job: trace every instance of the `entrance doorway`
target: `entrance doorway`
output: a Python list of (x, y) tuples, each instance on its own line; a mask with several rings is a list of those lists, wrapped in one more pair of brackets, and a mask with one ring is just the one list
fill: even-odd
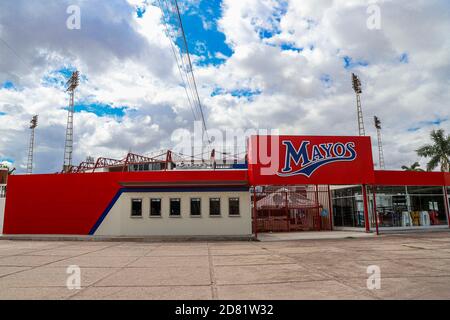
[(254, 197), (252, 202), (254, 207), (256, 218), (254, 225), (258, 232), (290, 232), (331, 230), (331, 200), (328, 186), (322, 186), (308, 185), (306, 186), (264, 186), (256, 187), (252, 196)]

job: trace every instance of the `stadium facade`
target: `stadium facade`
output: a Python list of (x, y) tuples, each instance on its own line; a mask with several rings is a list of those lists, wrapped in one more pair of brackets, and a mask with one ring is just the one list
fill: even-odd
[(178, 164), (169, 156), (161, 161), (129, 154), (124, 161), (98, 161), (94, 164), (83, 164), (68, 173), (61, 174), (13, 175), (8, 178), (3, 226), (3, 235), (82, 235), (105, 236), (208, 236), (251, 237), (263, 232), (354, 230), (369, 232), (398, 230), (449, 229), (449, 203), (450, 173), (374, 170), (370, 137), (328, 136), (252, 136), (249, 140), (245, 164)]

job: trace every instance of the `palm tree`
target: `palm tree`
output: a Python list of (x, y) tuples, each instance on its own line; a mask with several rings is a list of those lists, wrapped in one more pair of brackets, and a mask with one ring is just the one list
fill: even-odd
[(420, 168), (420, 166), (419, 162), (416, 162), (414, 163), (409, 167), (404, 165), (401, 168), (406, 171), (410, 171), (423, 172), (424, 170)]
[(431, 137), (433, 144), (423, 146), (416, 151), (418, 155), (422, 157), (431, 158), (427, 165), (427, 170), (431, 171), (440, 165), (441, 171), (444, 172), (448, 172), (450, 169), (450, 163), (449, 159), (450, 155), (450, 136), (448, 135), (446, 136), (443, 128), (438, 130), (433, 130), (431, 133)]

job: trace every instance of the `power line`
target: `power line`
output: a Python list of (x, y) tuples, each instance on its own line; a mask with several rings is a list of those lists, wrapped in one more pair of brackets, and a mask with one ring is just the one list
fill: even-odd
[(0, 37), (0, 41), (18, 58), (20, 62), (21, 62), (28, 68), (31, 66), (26, 62), (25, 61), (6, 41)]
[[(188, 60), (189, 51), (185, 44), (186, 54), (183, 54), (182, 50), (177, 50), (179, 55), (180, 60), (182, 63), (182, 69), (185, 75), (186, 79), (187, 85), (191, 94), (193, 103), (196, 110), (197, 117), (203, 119), (202, 116), (201, 104), (199, 104), (199, 100), (196, 94), (196, 85), (193, 79), (192, 74), (192, 65), (189, 64), (189, 58)], [(177, 36), (180, 35), (183, 39), (184, 30), (180, 21), (180, 17), (177, 12), (178, 12), (176, 6), (169, 0), (164, 0), (167, 6), (167, 11), (175, 13), (178, 28), (177, 29)], [(203, 120), (202, 127), (205, 128)], [(184, 44), (188, 43), (183, 41), (183, 45)]]
[[(165, 21), (164, 16), (164, 9), (161, 0), (158, 0), (160, 8), (163, 14), (163, 21), (166, 35), (169, 40), (169, 41), (173, 55), (174, 56), (178, 71), (188, 100), (189, 105), (193, 114), (194, 119), (195, 121), (197, 120), (197, 116), (194, 108), (193, 103), (189, 94), (186, 82), (188, 81), (188, 78), (186, 74), (186, 81), (184, 75), (183, 77), (183, 72), (181, 67), (181, 63), (178, 58), (175, 47), (172, 41), (167, 22)], [(165, 5), (167, 11), (168, 9), (169, 11), (168, 3), (164, 0), (163, 1)]]
[[(18, 53), (10, 44), (0, 37), (0, 42), (2, 42), (21, 63), (27, 68), (32, 69), (31, 65), (28, 64)], [(16, 77), (22, 80), (22, 77), (17, 74), (9, 72), (10, 71), (3, 71), (6, 73), (14, 77)]]
[(183, 41), (186, 51), (186, 57), (187, 57), (190, 74), (192, 78), (194, 90), (197, 101), (201, 116), (202, 120), (202, 122), (207, 138), (208, 144), (210, 144), (206, 123), (202, 106), (198, 91), (198, 90), (193, 69), (192, 61), (191, 60), (187, 41), (185, 31), (183, 25), (181, 16), (179, 8), (178, 2), (179, 1), (175, 0), (174, 1), (176, 8), (179, 25), (182, 33), (182, 37)]
[[(201, 120), (203, 129), (202, 138), (203, 143), (202, 150), (204, 150), (205, 140), (208, 142), (206, 143), (207, 151), (203, 153), (209, 153), (211, 148), (211, 143), (206, 123), (205, 116), (199, 94), (194, 72), (186, 35), (181, 17), (180, 8), (177, 0), (158, 0), (158, 4), (163, 14), (163, 21), (166, 35), (169, 39), (172, 53), (175, 59), (182, 83), (195, 121), (199, 119)], [(177, 39), (181, 39), (181, 43), (177, 43)], [(172, 36), (171, 31), (177, 32)]]

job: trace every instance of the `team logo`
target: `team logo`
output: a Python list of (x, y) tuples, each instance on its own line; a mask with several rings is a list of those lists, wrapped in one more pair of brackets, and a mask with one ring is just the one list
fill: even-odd
[(309, 178), (319, 168), (328, 164), (338, 162), (350, 162), (356, 159), (357, 155), (354, 142), (342, 143), (324, 143), (310, 146), (310, 141), (303, 141), (297, 150), (291, 141), (282, 141), (282, 145), (286, 146), (285, 161), (283, 169), (276, 174), (281, 177), (286, 177), (298, 175), (303, 175)]

